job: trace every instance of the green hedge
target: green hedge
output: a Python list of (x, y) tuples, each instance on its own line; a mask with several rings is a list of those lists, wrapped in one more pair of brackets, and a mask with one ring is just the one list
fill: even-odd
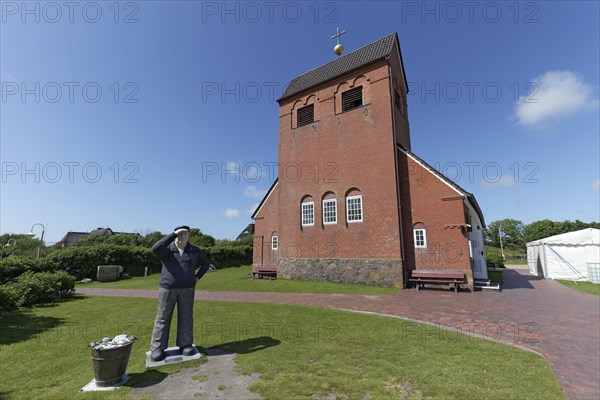
[(14, 281), (2, 287), (3, 296), (7, 298), (7, 311), (15, 305), (21, 307), (30, 307), (39, 304), (55, 302), (62, 300), (73, 295), (74, 291), (75, 278), (67, 273), (62, 271), (52, 272), (41, 272), (35, 273), (31, 271), (26, 271), (15, 279)]
[(488, 268), (503, 268), (505, 267), (504, 262), (504, 260), (502, 256), (498, 254), (487, 254), (486, 257), (486, 263)]
[(124, 267), (124, 272), (132, 276), (140, 276), (144, 274), (145, 267), (149, 267), (149, 272), (159, 272), (161, 267), (160, 260), (152, 254), (151, 250), (147, 248), (138, 246), (134, 247), (128, 246), (104, 245), (81, 247), (72, 247), (53, 253), (48, 258), (59, 264), (61, 268), (80, 279), (85, 277), (95, 279), (98, 265), (120, 265)]
[(253, 249), (252, 246), (246, 245), (230, 246), (232, 245), (215, 245), (217, 246), (207, 247), (202, 249), (205, 253), (210, 261), (215, 267), (220, 268), (252, 264), (252, 253)]
[(11, 256), (0, 260), (0, 285), (9, 282), (20, 275), (27, 271), (38, 272), (53, 272), (61, 269), (61, 266), (53, 260), (48, 258), (35, 258), (24, 256)]
[[(21, 257), (10, 257), (0, 260), (0, 284), (7, 283), (13, 280), (20, 275), (28, 271), (35, 272), (51, 272), (61, 270), (66, 271), (78, 279), (87, 278), (95, 279), (98, 265), (120, 265), (124, 267), (124, 272), (132, 276), (143, 276), (145, 267), (149, 267), (149, 273), (156, 273), (161, 271), (161, 261), (153, 255), (150, 249), (139, 246), (123, 246), (102, 244), (93, 246), (76, 246), (54, 252), (46, 257), (41, 258)], [(210, 262), (218, 268), (252, 264), (252, 246), (246, 245), (217, 245), (203, 248)]]

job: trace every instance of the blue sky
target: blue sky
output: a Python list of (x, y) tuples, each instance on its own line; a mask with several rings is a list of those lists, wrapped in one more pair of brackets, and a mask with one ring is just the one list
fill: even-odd
[(394, 31), (398, 32), (410, 90), (408, 101), (413, 151), (475, 195), (488, 222), (509, 217), (528, 223), (539, 219), (596, 221), (600, 220), (599, 3), (594, 1), (472, 2), (371, 1), (233, 2), (209, 1), (69, 2), (2, 1), (0, 43), (0, 139), (2, 167), (0, 233), (25, 233), (36, 223), (45, 224), (47, 242), (59, 241), (67, 231), (89, 231), (101, 226), (128, 232), (170, 231), (177, 225), (188, 224), (218, 238), (234, 238), (251, 221), (250, 216), (275, 177), (274, 166), (277, 160), (278, 98), (291, 78), (332, 60), (336, 27), (346, 31), (341, 40), (347, 53)]

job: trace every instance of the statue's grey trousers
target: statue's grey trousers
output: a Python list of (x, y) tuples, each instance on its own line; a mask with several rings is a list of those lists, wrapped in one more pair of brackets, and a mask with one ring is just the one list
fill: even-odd
[(158, 349), (163, 350), (168, 349), (169, 334), (171, 322), (175, 306), (177, 303), (177, 320), (178, 320), (176, 345), (182, 349), (191, 346), (193, 342), (193, 310), (195, 287), (178, 289), (174, 288), (170, 289), (160, 288), (158, 299), (158, 309), (151, 342), (151, 352)]

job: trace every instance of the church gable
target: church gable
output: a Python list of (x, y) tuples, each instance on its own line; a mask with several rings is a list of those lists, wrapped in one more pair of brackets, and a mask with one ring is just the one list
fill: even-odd
[[(459, 196), (469, 202), (468, 206), (474, 210), (482, 224), (485, 225), (483, 214), (473, 194), (469, 193), (453, 181), (444, 175), (415, 154), (399, 145), (398, 149), (405, 154), (417, 164), (421, 168), (420, 173), (413, 173), (414, 177), (417, 179), (426, 180), (426, 175), (423, 173), (426, 172), (429, 177), (435, 179), (444, 184), (451, 190), (449, 191), (445, 190), (446, 198), (451, 198), (455, 196)], [(408, 170), (408, 175), (413, 172)]]

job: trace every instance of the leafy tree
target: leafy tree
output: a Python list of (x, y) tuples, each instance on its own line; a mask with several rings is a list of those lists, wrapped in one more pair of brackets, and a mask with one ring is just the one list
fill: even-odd
[(140, 245), (146, 247), (150, 248), (159, 240), (166, 236), (167, 235), (165, 235), (158, 231), (154, 231), (147, 234), (140, 240)]
[(99, 232), (93, 232), (86, 235), (77, 243), (74, 245), (81, 246), (86, 246), (102, 244), (103, 243), (107, 240), (108, 236), (105, 236), (103, 233)]
[(500, 247), (500, 240), (499, 231), (500, 229), (508, 236), (503, 236), (502, 242), (505, 247), (518, 248), (525, 248), (525, 242), (523, 233), (524, 225), (520, 220), (508, 219), (504, 219), (489, 223), (485, 231), (485, 238), (489, 245), (496, 247)]
[(104, 244), (108, 244), (126, 246), (132, 246), (137, 245), (138, 241), (138, 234), (121, 233), (121, 234), (112, 235), (107, 238), (104, 242)]
[[(0, 235), (0, 252), (2, 253), (2, 257), (7, 257), (12, 255), (17, 256), (24, 256), (37, 257), (37, 250), (40, 243), (39, 239), (40, 238), (25, 234), (10, 234), (6, 234)], [(45, 243), (42, 243), (42, 248), (41, 255), (45, 255)], [(10, 240), (10, 246), (5, 246), (7, 245)], [(14, 253), (13, 250), (13, 244), (14, 246)], [(11, 240), (9, 239), (13, 239), (16, 241)]]
[(212, 247), (216, 244), (216, 240), (213, 236), (204, 234), (200, 230), (196, 228), (192, 228), (190, 232), (190, 237), (189, 242), (193, 245), (202, 248)]
[(523, 232), (525, 241), (526, 243), (537, 240), (542, 238), (551, 236), (556, 235), (563, 232), (562, 231), (561, 223), (547, 219), (543, 219), (545, 220), (536, 221), (529, 224), (525, 227)]
[(201, 230), (202, 229), (196, 228), (190, 228), (190, 237), (195, 236), (202, 236), (203, 234)]
[[(212, 247), (217, 243), (214, 237), (210, 235), (203, 234), (201, 230), (197, 228), (191, 228), (190, 231), (189, 243), (195, 246), (202, 248)], [(143, 237), (140, 241), (140, 245), (150, 248), (154, 245), (157, 241), (166, 236), (159, 231), (149, 233)]]
[(248, 245), (253, 246), (254, 238), (254, 236), (253, 235), (249, 235), (239, 240), (234, 241), (233, 240), (232, 245)]
[(536, 221), (529, 224), (524, 228), (523, 232), (525, 243), (537, 240), (543, 238), (560, 234), (579, 230), (587, 228), (595, 228), (600, 229), (600, 223), (596, 222), (586, 223), (579, 220), (572, 221), (566, 220), (562, 222), (549, 220), (550, 219), (543, 219), (545, 220)]

